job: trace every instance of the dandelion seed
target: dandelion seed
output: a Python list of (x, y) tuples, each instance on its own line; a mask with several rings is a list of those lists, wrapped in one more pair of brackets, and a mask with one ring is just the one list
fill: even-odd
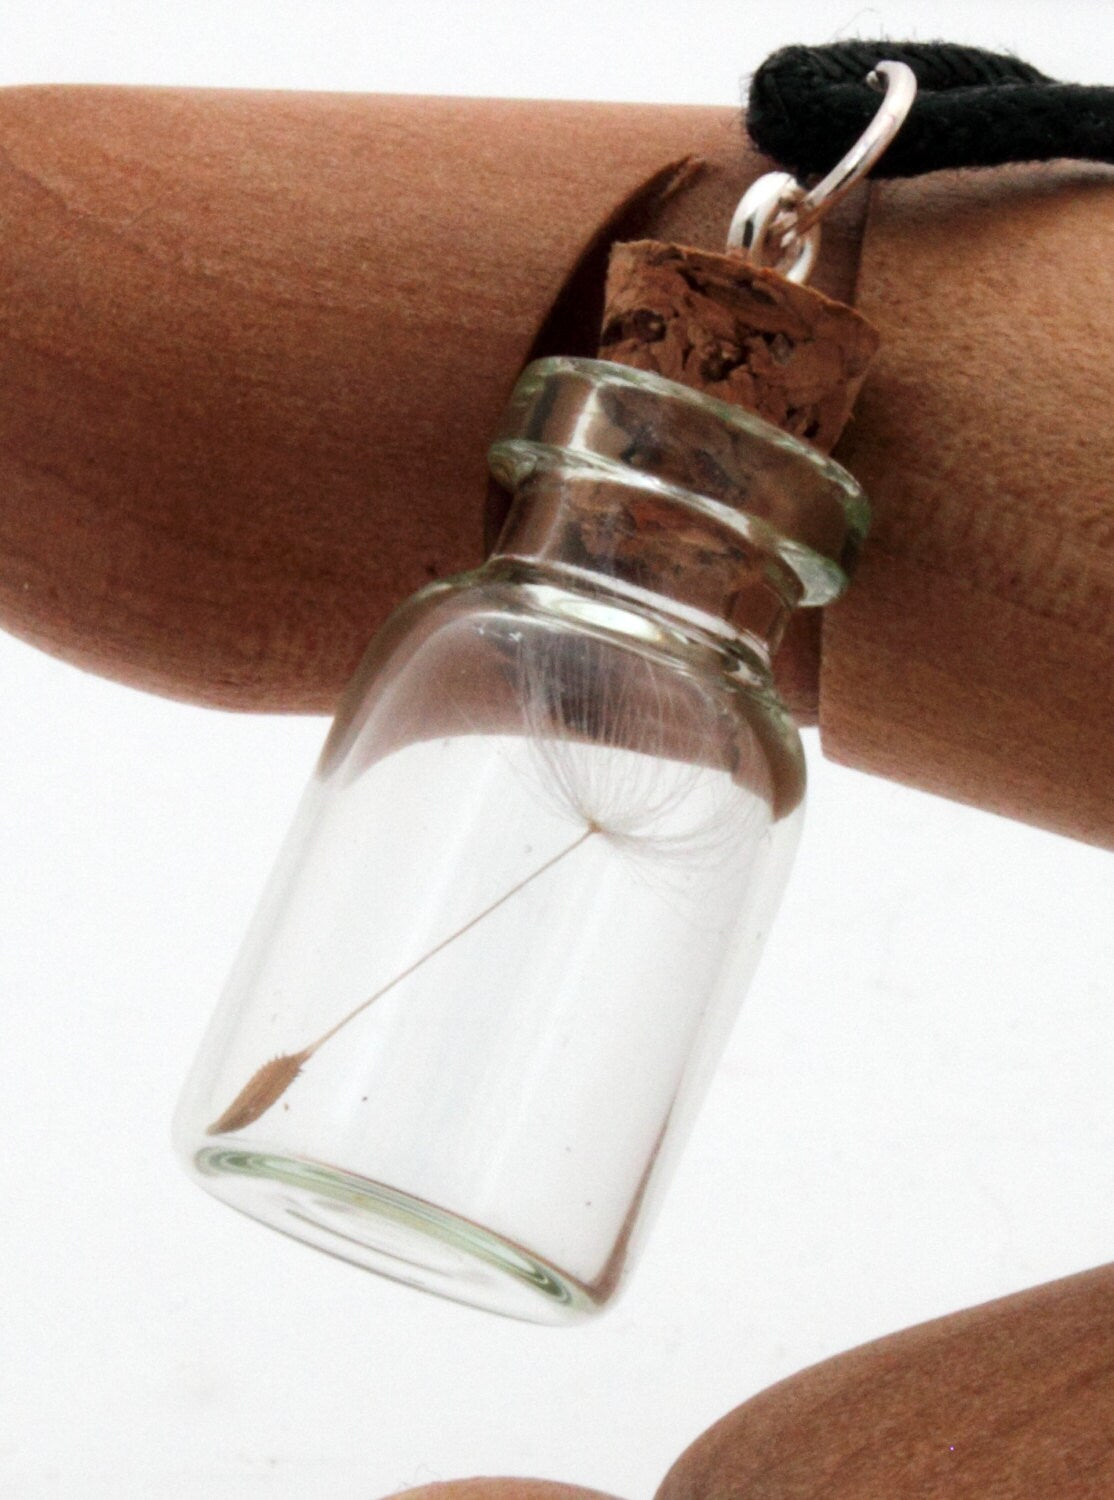
[(273, 1059), (259, 1069), (227, 1108), (207, 1130), (210, 1135), (234, 1133), (255, 1122), (272, 1107), (294, 1082), (305, 1065), (321, 1047), (378, 1000), (481, 922), (528, 885), (568, 857), (599, 830), (593, 825), (584, 830), (573, 842), (545, 861), (474, 917), (446, 937), (356, 1006), (302, 1051)]
[(526, 631), (516, 642), (516, 685), (523, 710), (528, 750), (534, 765), (533, 783), (544, 801), (577, 827), (576, 837), (361, 1002), (303, 1050), (264, 1063), (210, 1128), (208, 1134), (232, 1134), (257, 1121), (286, 1093), (315, 1053), (373, 1004), (587, 842), (596, 837), (633, 863), (641, 878), (660, 878), (672, 868), (686, 878), (713, 870), (722, 859), (738, 850), (754, 811), (753, 800), (733, 796), (725, 772), (692, 756), (692, 703), (674, 677), (667, 678), (654, 661), (588, 636), (539, 640)]
[(308, 1049), (300, 1053), (276, 1057), (259, 1068), (249, 1081), (219, 1118), (207, 1128), (210, 1135), (234, 1133), (255, 1122), (282, 1096), (298, 1076), (312, 1049)]

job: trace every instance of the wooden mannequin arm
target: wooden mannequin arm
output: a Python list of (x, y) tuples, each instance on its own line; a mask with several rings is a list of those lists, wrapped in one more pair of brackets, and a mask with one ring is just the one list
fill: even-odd
[[(734, 202), (763, 164), (746, 154), (733, 111), (698, 108), (117, 88), (31, 88), (0, 91), (0, 283), (0, 618), (13, 632), (79, 664), (156, 691), (232, 708), (327, 712), (381, 618), (416, 586), (479, 561), (486, 444), (518, 368), (543, 349), (594, 352), (607, 243), (642, 236), (719, 246)], [(800, 719), (820, 717), (826, 750), (847, 762), (1093, 841), (1114, 844), (1113, 511), (1105, 438), (1114, 356), (1114, 268), (1102, 248), (1114, 205), (1114, 173), (1061, 167), (915, 182), (877, 190), (865, 238), (857, 300), (887, 341), (838, 454), (868, 487), (877, 519), (858, 582), (825, 620), (821, 666), (815, 617), (787, 642), (778, 673)], [(846, 299), (854, 283), (864, 194), (827, 230), (821, 288)]]

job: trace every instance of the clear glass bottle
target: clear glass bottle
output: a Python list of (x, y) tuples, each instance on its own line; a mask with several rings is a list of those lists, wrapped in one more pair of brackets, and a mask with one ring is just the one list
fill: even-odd
[(868, 517), (860, 489), (835, 463), (755, 417), (662, 379), (607, 362), (558, 358), (532, 364), (518, 383), (490, 462), (516, 496), (498, 548), (481, 569), (428, 587), (398, 610), (375, 638), (348, 691), (185, 1090), (175, 1122), (177, 1148), (205, 1187), (240, 1210), (361, 1266), (461, 1301), (534, 1321), (566, 1322), (605, 1306), (621, 1283), (733, 1019), (786, 877), (802, 810), (805, 773), (798, 734), (770, 684), (769, 660), (791, 608), (834, 598)]

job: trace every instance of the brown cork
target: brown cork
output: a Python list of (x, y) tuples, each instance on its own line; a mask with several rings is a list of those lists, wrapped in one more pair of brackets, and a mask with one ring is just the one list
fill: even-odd
[(767, 421), (829, 453), (845, 427), (879, 338), (873, 326), (854, 310), (811, 287), (794, 283), (774, 271), (751, 265), (737, 256), (646, 240), (616, 245), (610, 259), (600, 357), (656, 373), (757, 413)]
[[(661, 375), (747, 409), (829, 453), (848, 421), (857, 394), (880, 340), (875, 328), (853, 308), (812, 286), (794, 284), (775, 272), (750, 265), (740, 257), (651, 240), (616, 243), (611, 252), (599, 353), (604, 358)], [(778, 692), (800, 724), (816, 723), (816, 681), (820, 652), (820, 612), (798, 610), (790, 617), (773, 665)]]

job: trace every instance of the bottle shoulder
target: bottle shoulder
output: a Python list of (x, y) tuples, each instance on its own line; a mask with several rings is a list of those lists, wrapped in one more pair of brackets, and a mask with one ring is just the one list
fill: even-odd
[(622, 601), (489, 567), (429, 585), (394, 612), (372, 642), (339, 709), (332, 752), (350, 740), (374, 702), (391, 696), (390, 715), (397, 724), (422, 724), (422, 735), (487, 726), (493, 732), (579, 734), (669, 757), (713, 763), (761, 793), (776, 819), (790, 814), (804, 799), (804, 761), (799, 736), (760, 662)]

